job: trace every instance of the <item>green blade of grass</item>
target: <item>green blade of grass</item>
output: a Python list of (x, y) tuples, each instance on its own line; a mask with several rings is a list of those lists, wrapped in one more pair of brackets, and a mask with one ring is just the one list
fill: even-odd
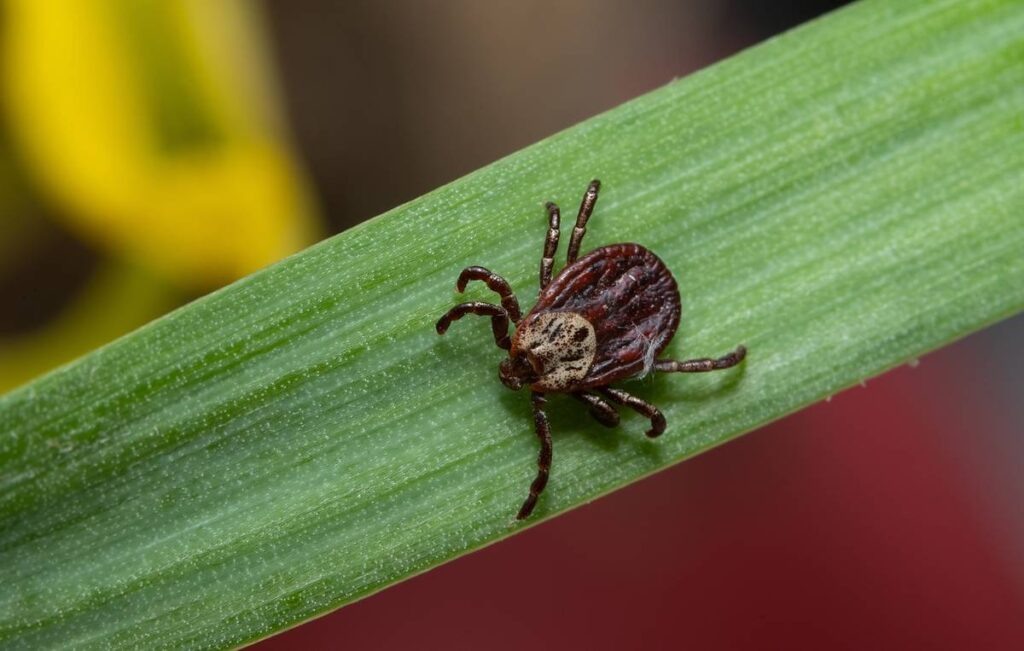
[[(512, 519), (535, 472), (536, 446), (526, 394), (506, 391), (495, 378), (499, 359), (485, 319), (467, 318), (439, 338), (432, 323), (461, 297), (451, 289), (460, 267), (481, 263), (508, 277), (526, 305), (532, 303), (546, 222), (541, 202), (552, 198), (570, 212), (591, 177), (605, 184), (584, 249), (618, 241), (638, 241), (661, 255), (680, 281), (685, 316), (668, 353), (677, 357), (721, 354), (744, 342), (751, 352), (744, 367), (706, 376), (662, 376), (625, 385), (664, 408), (670, 428), (659, 441), (644, 440), (645, 422), (626, 414), (619, 430), (603, 430), (576, 403), (552, 397), (555, 456), (552, 480), (534, 519), (563, 511), (831, 394), (1021, 309), (1024, 293), (1024, 5), (1014, 1), (910, 1), (859, 3), (575, 127), (220, 291), (5, 397), (0, 408), (0, 645), (149, 646), (236, 646), (314, 616), (516, 531)], [(468, 298), (494, 298), (477, 285)]]

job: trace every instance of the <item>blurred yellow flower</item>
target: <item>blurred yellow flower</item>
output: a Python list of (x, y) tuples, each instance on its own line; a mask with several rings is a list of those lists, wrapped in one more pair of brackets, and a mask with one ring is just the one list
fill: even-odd
[(0, 392), (144, 323), (189, 295), (221, 285), (264, 266), (311, 243), (319, 233), (314, 203), (284, 128), (257, 7), (243, 0), (6, 0), (1, 12), (0, 81), (6, 131), (27, 179), (65, 226), (107, 258), (97, 275), (56, 321), (37, 332), (0, 342)]
[(242, 1), (10, 0), (6, 7), (2, 56), (4, 93), (15, 142), (39, 184), (59, 203), (70, 227), (100, 246), (188, 287), (208, 287), (242, 276), (308, 244), (316, 231), (309, 195), (280, 128), (257, 16), (252, 5)]

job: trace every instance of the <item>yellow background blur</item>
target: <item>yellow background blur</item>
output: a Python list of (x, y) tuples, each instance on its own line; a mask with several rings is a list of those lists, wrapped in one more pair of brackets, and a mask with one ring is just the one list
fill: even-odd
[(7, 298), (17, 296), (0, 325), (0, 392), (112, 339), (189, 298), (251, 272), (311, 243), (321, 232), (312, 199), (284, 128), (258, 6), (242, 1), (22, 0), (11, 0), (2, 5), (0, 161), (0, 273)]

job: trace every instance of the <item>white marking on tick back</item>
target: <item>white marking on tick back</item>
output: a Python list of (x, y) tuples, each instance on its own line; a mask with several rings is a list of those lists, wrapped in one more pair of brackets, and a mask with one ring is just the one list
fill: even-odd
[(662, 333), (657, 336), (652, 338), (641, 332), (640, 336), (644, 341), (645, 346), (644, 355), (644, 366), (638, 377), (645, 377), (653, 371), (657, 353), (662, 347), (666, 334)]
[(526, 352), (531, 363), (540, 375), (539, 388), (550, 391), (561, 391), (582, 380), (593, 363), (596, 353), (596, 335), (593, 325), (578, 312), (546, 312), (540, 314), (518, 334), (518, 347)]

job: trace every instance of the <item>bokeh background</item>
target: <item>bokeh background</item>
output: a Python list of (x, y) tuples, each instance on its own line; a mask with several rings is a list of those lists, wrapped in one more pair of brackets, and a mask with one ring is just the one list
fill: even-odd
[[(763, 3), (750, 0), (293, 1), (6, 0), (0, 14), (0, 393), (114, 338), (178, 305), (603, 110), (692, 72), (841, 4), (826, 0)], [(1024, 649), (1024, 407), (1020, 398), (1024, 319), (1017, 317), (784, 420), (533, 529), (262, 643), (265, 649), (315, 645), (324, 648), (687, 648)]]

